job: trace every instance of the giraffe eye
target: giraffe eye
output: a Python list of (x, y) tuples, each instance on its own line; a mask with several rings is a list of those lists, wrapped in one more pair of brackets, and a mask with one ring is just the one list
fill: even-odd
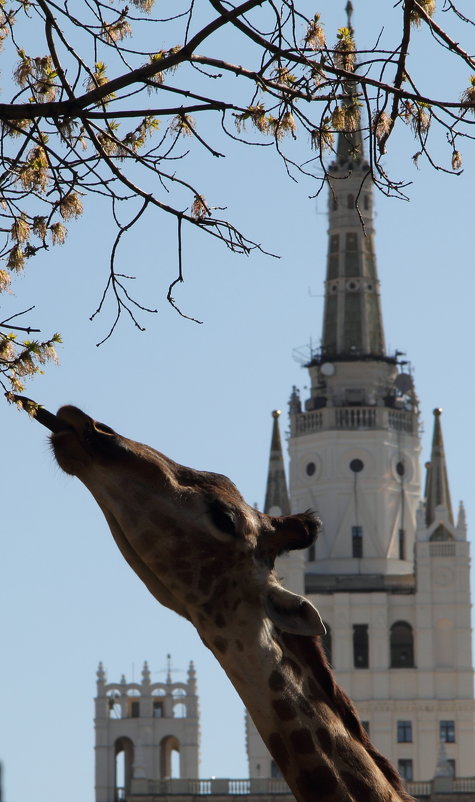
[(214, 500), (209, 503), (209, 511), (211, 519), (216, 528), (227, 534), (235, 536), (237, 534), (236, 527), (236, 520), (234, 512), (229, 508), (225, 507), (223, 504), (216, 500)]

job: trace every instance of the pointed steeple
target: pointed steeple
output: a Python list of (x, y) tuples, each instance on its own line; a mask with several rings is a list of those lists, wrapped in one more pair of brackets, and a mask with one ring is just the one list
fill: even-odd
[[(353, 105), (351, 130), (339, 131), (335, 158), (328, 168), (329, 196), (329, 239), (322, 342), (322, 355), (327, 359), (350, 359), (367, 358), (384, 359), (386, 354), (373, 240), (374, 235), (371, 169), (365, 156), (356, 85), (350, 83), (346, 86), (347, 98), (341, 103), (344, 110)], [(352, 7), (350, 2), (346, 8), (348, 19), (348, 27), (352, 34), (351, 19)]]
[(290, 513), (290, 506), (286, 480), (282, 447), (278, 420), (281, 413), (279, 409), (272, 412), (273, 420), (273, 426), (271, 444), (264, 510), (267, 513), (275, 515), (286, 515)]
[(433, 410), (434, 418), (434, 425), (430, 463), (427, 463), (426, 486), (426, 523), (429, 527), (433, 522), (435, 518), (435, 511), (436, 507), (442, 506), (446, 508), (448, 512), (448, 522), (453, 525), (453, 518), (449, 486), (445, 455), (442, 431), (440, 417), (441, 419), (442, 409), (438, 408)]

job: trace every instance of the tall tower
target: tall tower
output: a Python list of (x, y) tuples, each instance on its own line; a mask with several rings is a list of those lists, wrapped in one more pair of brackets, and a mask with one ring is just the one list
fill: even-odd
[(100, 662), (97, 672), (97, 695), (95, 701), (95, 719), (96, 741), (95, 750), (96, 802), (110, 802), (134, 794), (146, 794), (159, 793), (159, 781), (173, 777), (185, 779), (197, 779), (199, 770), (199, 722), (198, 703), (194, 665), (190, 663), (186, 682), (173, 682), (169, 664), (165, 682), (152, 682), (149, 667), (145, 661), (142, 671), (141, 682), (127, 682), (123, 675), (119, 683), (107, 683), (105, 672)]
[(374, 246), (373, 204), (371, 183), (360, 132), (339, 135), (336, 158), (329, 168), (329, 240), (321, 349), (313, 354), (307, 366), (311, 383), (310, 396), (302, 407), (297, 390), (291, 396), (290, 489), (293, 509), (318, 508), (325, 526), (308, 564), (307, 588), (314, 592), (330, 590), (337, 576), (341, 576), (340, 586), (373, 590), (395, 585), (409, 587), (414, 584), (413, 555), (416, 508), (420, 495), (418, 403), (410, 373), (401, 371), (400, 354), (388, 355), (385, 346)]
[[(309, 395), (304, 400), (295, 386), (290, 397), (290, 503), (293, 513), (313, 507), (322, 519), (323, 529), (301, 568), (300, 585), (322, 615), (328, 630), (324, 645), (337, 678), (354, 701), (375, 745), (390, 758), (406, 781), (429, 781), (436, 776), (447, 784), (457, 778), (472, 776), (475, 751), (475, 707), (473, 682), (469, 552), (463, 506), (454, 524), (442, 435), (440, 410), (435, 411), (432, 451), (427, 470), (424, 496), (421, 500), (419, 417), (418, 401), (411, 372), (400, 351), (390, 355), (386, 350), (375, 255), (372, 184), (360, 131), (339, 134), (334, 161), (329, 167), (328, 249), (321, 347), (312, 354), (306, 366), (310, 377)], [(248, 738), (251, 777), (265, 763), (255, 738)], [(292, 590), (299, 590), (295, 564), (292, 571), (278, 571), (292, 577)], [(276, 770), (269, 759), (266, 771)]]

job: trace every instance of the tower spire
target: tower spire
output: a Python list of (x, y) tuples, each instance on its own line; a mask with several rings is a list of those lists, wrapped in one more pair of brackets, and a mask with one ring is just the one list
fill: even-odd
[(453, 517), (450, 494), (443, 438), (440, 418), (443, 410), (437, 407), (433, 412), (434, 416), (434, 425), (430, 463), (427, 464), (426, 485), (426, 522), (427, 526), (431, 525), (435, 519), (435, 513), (436, 507), (441, 506), (445, 507), (448, 512), (448, 522), (453, 525)]
[[(370, 167), (365, 157), (358, 98), (355, 84), (350, 81), (345, 85), (346, 97), (342, 103), (345, 120), (338, 136), (335, 159), (328, 168), (329, 198), (329, 238), (322, 341), (322, 354), (326, 359), (385, 358), (385, 345), (379, 293), (379, 287), (373, 241), (374, 231), (372, 204), (372, 187)], [(349, 32), (353, 34), (351, 23), (352, 6), (349, 2), (346, 7)], [(353, 106), (351, 115), (346, 112)]]
[(286, 481), (284, 463), (280, 433), (278, 421), (281, 413), (279, 409), (272, 412), (273, 424), (268, 473), (264, 508), (264, 512), (275, 515), (286, 515), (290, 513), (290, 506)]

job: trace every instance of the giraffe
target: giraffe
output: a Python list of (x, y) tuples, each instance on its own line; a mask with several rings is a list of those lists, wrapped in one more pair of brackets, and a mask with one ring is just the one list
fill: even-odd
[(61, 469), (83, 481), (101, 508), (121, 553), (159, 602), (189, 620), (220, 663), (243, 700), (262, 737), (298, 802), (413, 802), (392, 765), (373, 747), (348, 697), (336, 683), (319, 642), (325, 629), (317, 609), (306, 599), (281, 587), (274, 570), (275, 557), (293, 549), (308, 548), (317, 536), (320, 523), (313, 511), (275, 518), (251, 508), (226, 476), (186, 468), (150, 447), (127, 439), (73, 406), (63, 406), (55, 416), (39, 406), (34, 415), (51, 430), (52, 450)]

